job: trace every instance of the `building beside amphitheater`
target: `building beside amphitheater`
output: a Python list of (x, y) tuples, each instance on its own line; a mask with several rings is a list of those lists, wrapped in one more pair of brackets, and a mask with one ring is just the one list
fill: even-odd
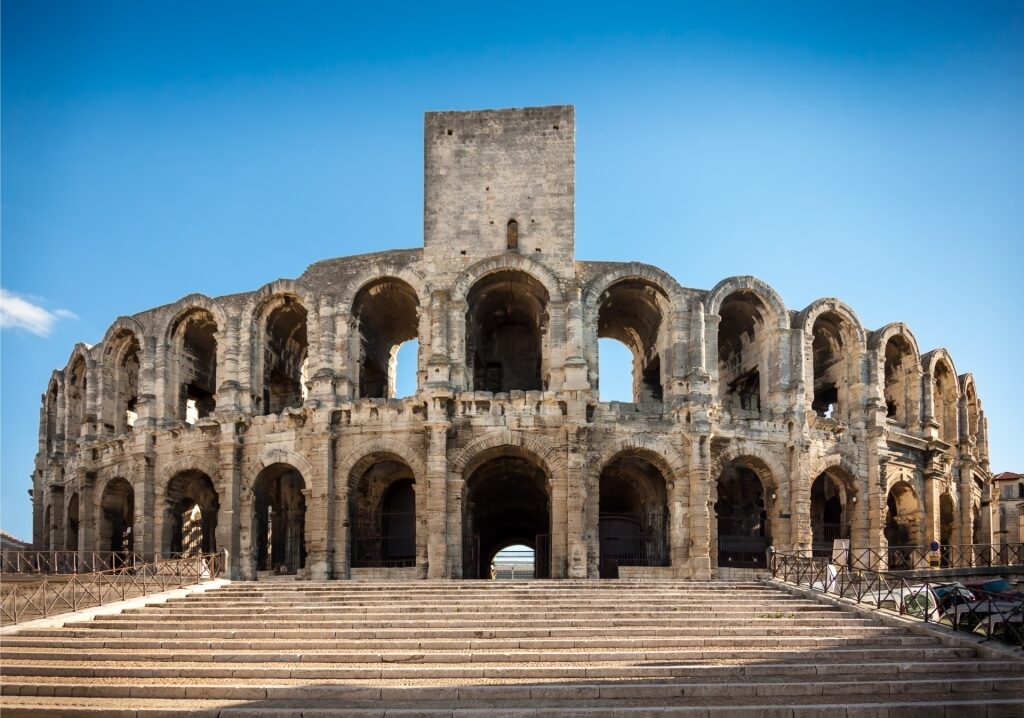
[[(574, 249), (574, 109), (560, 106), (496, 111), (427, 113), (425, 121), (425, 186), (423, 247), (317, 261), (296, 279), (280, 279), (251, 292), (213, 298), (197, 294), (114, 322), (98, 345), (78, 344), (43, 394), (33, 488), (35, 549), (166, 553), (227, 550), (231, 576), (250, 579), (267, 570), (317, 578), (369, 575), (415, 578), (483, 578), (496, 551), (516, 543), (535, 549), (536, 575), (551, 578), (644, 575), (708, 578), (721, 568), (763, 565), (765, 547), (828, 552), (835, 538), (849, 538), (854, 548), (988, 542), (992, 534), (986, 421), (972, 375), (958, 373), (947, 350), (921, 351), (909, 327), (899, 323), (868, 330), (842, 301), (828, 297), (793, 311), (770, 286), (750, 276), (725, 278), (710, 290), (690, 289), (648, 264), (578, 261)], [(633, 402), (600, 402), (597, 341), (617, 339), (633, 352)], [(417, 339), (417, 393), (396, 398), (396, 348)]]

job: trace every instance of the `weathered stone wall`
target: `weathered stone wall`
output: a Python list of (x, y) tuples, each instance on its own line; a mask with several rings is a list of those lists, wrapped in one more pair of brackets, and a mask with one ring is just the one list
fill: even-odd
[[(260, 542), (302, 533), (302, 565), (285, 567), (313, 577), (385, 575), (440, 578), (475, 575), (501, 540), (534, 543), (553, 577), (591, 576), (644, 565), (679, 576), (705, 576), (742, 558), (739, 547), (770, 539), (776, 547), (810, 551), (843, 532), (856, 548), (883, 550), (888, 543), (968, 543), (991, 538), (986, 420), (971, 374), (959, 375), (944, 349), (922, 355), (910, 330), (901, 323), (867, 331), (850, 308), (832, 297), (791, 312), (772, 288), (753, 277), (729, 277), (709, 291), (684, 288), (662, 270), (646, 264), (573, 261), (573, 109), (560, 107), (510, 111), (428, 114), (426, 124), (425, 248), (319, 261), (298, 278), (277, 280), (251, 293), (215, 298), (197, 295), (116, 321), (97, 346), (76, 345), (65, 369), (55, 371), (43, 399), (34, 488), (34, 547), (91, 551), (129, 546), (144, 554), (175, 552), (188, 512), (205, 505), (206, 544), (229, 551), (233, 576), (254, 576)], [(599, 401), (598, 341), (617, 338), (633, 351), (634, 403)], [(397, 345), (413, 337), (419, 341), (416, 395), (396, 399), (392, 372)], [(723, 504), (738, 491), (725, 477), (753, 498), (750, 536), (720, 535), (717, 516), (737, 509)], [(387, 476), (413, 480), (414, 510), (389, 511)], [(302, 477), (302, 501), (273, 507), (274, 482), (293, 471)], [(134, 518), (119, 547), (110, 545), (117, 514), (128, 510)], [(196, 376), (197, 365), (216, 378), (208, 397)], [(508, 220), (517, 221), (514, 246), (509, 248)], [(366, 526), (393, 528), (368, 536)]]

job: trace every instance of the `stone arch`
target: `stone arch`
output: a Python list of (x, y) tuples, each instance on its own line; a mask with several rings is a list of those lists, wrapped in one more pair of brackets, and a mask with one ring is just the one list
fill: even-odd
[(672, 560), (671, 548), (675, 543), (670, 519), (681, 508), (673, 505), (681, 499), (687, 485), (687, 462), (668, 442), (648, 435), (634, 435), (611, 442), (590, 465), (584, 489), (586, 518), (585, 525), (597, 528), (597, 536), (590, 536), (589, 547), (599, 577), (619, 577), (619, 568), (630, 566), (669, 566)]
[(464, 447), (450, 464), (450, 472), (462, 476), (473, 471), (480, 460), (485, 460), (484, 454), (490, 450), (507, 447), (521, 450), (535, 458), (547, 472), (549, 482), (557, 475), (565, 470), (565, 456), (545, 439), (525, 432), (502, 429), (487, 434), (472, 441)]
[[(195, 309), (203, 309), (211, 314), (218, 327), (218, 331), (226, 331), (227, 325), (227, 316), (222, 306), (214, 299), (206, 295), (198, 293), (193, 293), (183, 297), (166, 308), (165, 313), (166, 319), (163, 323), (162, 337), (164, 341), (170, 341), (177, 326), (186, 315)], [(218, 347), (218, 355), (222, 350)]]
[(194, 471), (202, 473), (209, 477), (216, 487), (218, 483), (220, 470), (219, 465), (216, 461), (205, 457), (192, 455), (179, 458), (162, 467), (158, 475), (158, 487), (165, 488), (168, 482), (178, 474), (189, 471)]
[(680, 342), (680, 334), (687, 303), (682, 290), (672, 277), (658, 268), (645, 264), (631, 263), (612, 267), (591, 281), (584, 292), (582, 304), (584, 336), (584, 354), (592, 370), (590, 380), (592, 385), (600, 381), (600, 340), (607, 339), (618, 341), (629, 349), (633, 357), (633, 402), (661, 401), (665, 386), (679, 362), (674, 353)]
[[(226, 359), (229, 349), (229, 326), (223, 307), (215, 300), (201, 294), (190, 294), (167, 307), (162, 339), (164, 395), (165, 403), (164, 409), (166, 417), (183, 421), (188, 420), (188, 407), (190, 402), (195, 402), (197, 415), (202, 418), (215, 410), (220, 386), (229, 381), (237, 381), (237, 376), (227, 376)], [(205, 312), (214, 325), (212, 332), (205, 330), (204, 334), (209, 333), (209, 338), (199, 337), (202, 341), (212, 341), (215, 345), (212, 366), (206, 366), (203, 372), (197, 372), (195, 362), (191, 364), (194, 381), (189, 383), (186, 390), (180, 379), (181, 363), (190, 357), (178, 344), (186, 341), (188, 326), (178, 338), (179, 329), (191, 316)]]
[(959, 428), (961, 391), (957, 373), (952, 358), (946, 349), (940, 348), (927, 353), (920, 358), (931, 383), (926, 389), (926, 398), (930, 393), (931, 401), (932, 417), (939, 425), (941, 439), (952, 446), (959, 442), (960, 432)]
[[(96, 517), (96, 550), (101, 551), (130, 551), (134, 548), (135, 518), (135, 495), (134, 474), (129, 464), (125, 463), (104, 472), (103, 482), (98, 485), (94, 495), (95, 506), (90, 508)], [(119, 471), (124, 466), (128, 471)]]
[(877, 395), (884, 401), (888, 418), (906, 429), (914, 429), (921, 419), (921, 356), (917, 341), (910, 329), (903, 323), (891, 323), (871, 333), (868, 338), (869, 372)]
[(712, 459), (712, 480), (715, 481), (727, 465), (733, 463), (749, 463), (751, 470), (757, 473), (766, 492), (772, 490), (778, 494), (774, 503), (778, 506), (788, 506), (790, 502), (790, 483), (782, 480), (789, 474), (780, 461), (770, 450), (748, 441), (741, 441), (733, 443)]
[(730, 277), (722, 280), (710, 291), (704, 301), (706, 314), (719, 315), (722, 304), (729, 295), (743, 291), (748, 291), (756, 294), (771, 310), (777, 327), (786, 328), (789, 322), (789, 314), (780, 296), (769, 284), (755, 277), (748, 275)]
[(430, 288), (427, 281), (421, 273), (410, 267), (391, 262), (379, 262), (369, 267), (356, 275), (346, 284), (344, 289), (338, 296), (338, 304), (346, 313), (350, 313), (352, 305), (359, 292), (367, 286), (383, 278), (395, 278), (403, 281), (413, 288), (416, 294), (421, 310), (430, 305)]
[[(298, 280), (280, 279), (265, 285), (249, 298), (241, 316), (239, 336), (239, 375), (249, 388), (247, 400), (256, 414), (279, 414), (286, 408), (299, 408), (304, 402), (307, 382), (317, 370), (320, 358), (319, 303), (314, 293)], [(271, 326), (275, 316), (285, 318), (283, 324), (276, 322), (277, 332)], [(266, 358), (269, 353), (272, 360), (268, 367)]]
[[(424, 289), (420, 280), (406, 271), (370, 277), (359, 283), (355, 293), (345, 299), (348, 319), (348, 345), (339, 347), (339, 351), (347, 354), (359, 398), (395, 399), (398, 388), (398, 352), (406, 342), (416, 341), (421, 348), (427, 345), (431, 328), (428, 299), (422, 296)], [(426, 351), (420, 350), (416, 361), (417, 387), (424, 365)], [(413, 284), (410, 280), (420, 281), (420, 285)]]
[(788, 496), (783, 495), (781, 477), (785, 475), (771, 455), (756, 446), (734, 445), (712, 460), (713, 471), (710, 496), (711, 510), (711, 551), (712, 564), (722, 567), (765, 567), (767, 546), (781, 537), (775, 536), (782, 506), (789, 506)]
[(251, 494), (257, 479), (264, 470), (277, 464), (286, 465), (291, 467), (302, 476), (305, 490), (312, 490), (312, 476), (314, 471), (311, 462), (303, 455), (293, 451), (284, 449), (268, 449), (250, 464), (247, 471), (243, 491)]
[(673, 312), (677, 314), (686, 310), (688, 304), (684, 290), (671, 275), (655, 266), (637, 262), (631, 262), (626, 264), (614, 266), (592, 279), (587, 285), (583, 294), (584, 311), (591, 311), (596, 305), (598, 298), (613, 285), (622, 280), (639, 279), (650, 283), (662, 291), (669, 299), (672, 305)]
[(978, 397), (976, 382), (973, 374), (968, 372), (959, 377), (962, 407), (961, 412), (961, 436), (978, 442), (979, 436), (981, 413), (981, 403)]
[(94, 405), (89, 396), (95, 391), (93, 377), (96, 364), (90, 347), (83, 343), (77, 343), (70, 354), (64, 373), (65, 438), (68, 443), (69, 452), (73, 450), (80, 436), (89, 433), (87, 428)]
[(561, 304), (564, 300), (561, 284), (554, 272), (541, 263), (523, 255), (512, 253), (506, 253), (495, 257), (483, 260), (472, 265), (461, 273), (452, 285), (451, 298), (452, 302), (465, 302), (471, 288), (487, 275), (504, 270), (513, 270), (523, 272), (539, 282), (547, 290), (550, 304)]
[(60, 370), (53, 370), (43, 399), (43, 419), (44, 445), (47, 456), (54, 454), (61, 445), (64, 437), (63, 417), (64, 413), (64, 373)]
[(375, 437), (346, 453), (338, 462), (335, 475), (340, 479), (335, 482), (335, 487), (350, 486), (353, 476), (360, 475), (383, 457), (391, 457), (409, 467), (418, 483), (422, 486), (425, 479), (425, 466), (419, 455), (406, 444), (387, 437)]
[(810, 475), (816, 477), (825, 472), (831, 469), (839, 469), (847, 482), (847, 488), (852, 492), (859, 495), (860, 491), (860, 474), (855, 466), (850, 460), (838, 453), (834, 453), (816, 459), (812, 465)]
[(805, 390), (812, 410), (823, 416), (830, 416), (841, 421), (851, 422), (858, 417), (862, 400), (860, 388), (864, 381), (864, 358), (866, 350), (866, 334), (858, 317), (849, 306), (837, 299), (829, 297), (816, 300), (793, 318), (793, 327), (803, 333), (804, 347), (797, 364), (802, 365)]
[(131, 317), (119, 317), (108, 329), (102, 342), (101, 365), (99, 380), (100, 408), (101, 420), (107, 430), (115, 434), (123, 434), (133, 426), (138, 402), (142, 395), (154, 393), (152, 387), (143, 387), (144, 372), (142, 367), (148, 358), (146, 352), (146, 335), (141, 324)]
[(810, 513), (808, 517), (811, 528), (812, 549), (816, 555), (831, 556), (834, 539), (854, 539), (855, 529), (863, 529), (863, 519), (866, 506), (863, 502), (860, 475), (855, 466), (847, 459), (836, 452), (816, 459), (811, 465), (807, 483), (801, 483), (799, 489), (803, 495), (797, 504), (806, 505)]

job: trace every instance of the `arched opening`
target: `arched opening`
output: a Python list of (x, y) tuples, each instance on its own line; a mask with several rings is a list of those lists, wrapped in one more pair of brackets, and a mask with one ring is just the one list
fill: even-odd
[(103, 380), (102, 414), (105, 428), (109, 433), (124, 434), (131, 430), (137, 417), (137, 405), (139, 394), (139, 383), (141, 348), (140, 343), (135, 333), (127, 329), (119, 329), (104, 343)]
[(978, 437), (980, 410), (976, 390), (973, 382), (967, 382), (965, 388), (964, 392), (966, 407), (966, 426), (964, 427), (966, 434), (966, 438), (972, 439), (977, 443)]
[(177, 387), (177, 396), (174, 408), (175, 418), (194, 424), (197, 420), (211, 415), (216, 407), (217, 373), (217, 325), (211, 313), (204, 309), (194, 308), (181, 318), (172, 329), (172, 385)]
[(939, 500), (940, 520), (940, 529), (939, 540), (941, 548), (942, 565), (947, 567), (950, 563), (951, 551), (949, 547), (957, 543), (956, 537), (957, 525), (956, 508), (953, 496), (948, 493), (942, 493)]
[(958, 442), (958, 390), (956, 377), (946, 361), (940, 360), (935, 367), (934, 378), (934, 417), (940, 425), (940, 437), (945, 443), (955, 446)]
[(418, 389), (418, 367), (419, 343), (418, 339), (411, 339), (401, 344), (395, 353), (395, 364), (394, 368), (395, 380), (395, 398), (414, 396)]
[(265, 310), (261, 328), (262, 342), (257, 354), (261, 380), (262, 391), (256, 399), (258, 409), (265, 415), (278, 414), (284, 409), (301, 407), (305, 401), (308, 357), (307, 312), (294, 296), (284, 295), (274, 298), (272, 304)]
[(527, 546), (534, 551), (533, 577), (550, 578), (550, 503), (546, 472), (526, 456), (499, 449), (489, 453), (466, 480), (463, 507), (463, 574), (465, 578), (485, 578), (489, 576), (492, 559), (503, 548), (516, 544)]
[(633, 365), (633, 354), (627, 346), (618, 340), (610, 339), (598, 339), (598, 379), (599, 401), (608, 402), (616, 401), (631, 404), (634, 400), (634, 384), (632, 375)]
[(396, 394), (396, 360), (400, 346), (404, 343), (418, 338), (419, 302), (416, 292), (408, 283), (394, 277), (384, 277), (364, 286), (357, 294), (353, 304), (352, 314), (354, 325), (353, 337), (359, 342), (353, 353), (358, 357), (359, 377), (358, 395), (362, 398), (394, 398)]
[(56, 382), (53, 382), (46, 396), (45, 409), (45, 415), (46, 451), (47, 455), (51, 455), (56, 452), (57, 444), (58, 404), (58, 386)]
[(823, 313), (816, 318), (812, 328), (813, 390), (812, 409), (820, 416), (848, 422), (852, 413), (850, 387), (859, 381), (856, 365), (856, 343), (847, 320), (838, 314), (832, 311)]
[(131, 485), (124, 478), (114, 478), (107, 483), (101, 496), (98, 544), (101, 551), (122, 552), (131, 552), (134, 546), (133, 535), (134, 513), (134, 493)]
[(188, 470), (177, 474), (169, 482), (166, 490), (163, 545), (166, 553), (190, 556), (217, 551), (215, 533), (218, 518), (219, 498), (212, 481), (206, 474), (196, 470)]
[(502, 270), (485, 276), (474, 285), (467, 296), (468, 308), (466, 319), (466, 363), (472, 370), (472, 391), (506, 392), (512, 390), (543, 390), (545, 374), (543, 343), (547, 328), (548, 292), (538, 280), (524, 272), (516, 270)]
[(904, 481), (899, 481), (892, 486), (887, 496), (887, 507), (885, 528), (884, 532), (888, 548), (888, 568), (893, 569), (904, 569), (913, 568), (913, 549), (917, 546), (920, 521), (920, 504), (916, 493), (910, 485)]
[(665, 566), (669, 565), (667, 492), (664, 478), (659, 470), (648, 461), (635, 455), (626, 454), (612, 460), (603, 468), (599, 482), (599, 575), (603, 578), (618, 578), (620, 567), (639, 566)]
[(507, 249), (512, 250), (517, 250), (519, 245), (519, 231), (518, 222), (514, 219), (510, 219), (507, 224), (506, 233)]
[(757, 473), (745, 464), (733, 463), (724, 467), (717, 481), (717, 500), (714, 505), (718, 533), (717, 550), (717, 562), (719, 567), (766, 568), (766, 549), (772, 540), (763, 484)]
[(354, 479), (354, 486), (350, 491), (350, 524), (352, 528), (351, 564), (353, 568), (388, 567), (410, 567), (416, 564), (416, 507), (415, 480), (411, 468), (396, 457), (382, 457)]
[(889, 338), (885, 346), (884, 355), (884, 394), (887, 410), (887, 417), (903, 428), (910, 428), (918, 421), (917, 398), (920, 393), (916, 354), (909, 340), (904, 335), (896, 334)]
[[(662, 331), (670, 309), (669, 299), (660, 288), (648, 281), (639, 279), (625, 279), (610, 286), (600, 297), (598, 313), (598, 338), (616, 340), (626, 346), (632, 354), (632, 402), (640, 404), (660, 404), (663, 397), (662, 359), (668, 348), (667, 332)], [(605, 376), (599, 373), (599, 387)], [(601, 349), (607, 343), (598, 342)]]
[(735, 416), (759, 416), (763, 402), (762, 384), (768, 364), (768, 346), (765, 337), (765, 317), (769, 315), (769, 309), (757, 294), (748, 290), (741, 290), (730, 295), (722, 302), (719, 312), (718, 345), (719, 397), (723, 407)]
[(814, 479), (811, 489), (810, 514), (812, 533), (812, 552), (814, 556), (831, 557), (835, 540), (849, 540), (851, 536), (852, 502), (853, 496), (847, 489), (847, 485), (834, 470), (827, 470)]
[(65, 436), (70, 445), (69, 449), (73, 450), (75, 442), (83, 434), (83, 425), (86, 415), (87, 379), (87, 366), (85, 361), (81, 356), (77, 356), (71, 365), (65, 386), (66, 404), (66, 428)]
[(253, 486), (254, 527), (253, 542), (257, 570), (285, 574), (294, 574), (305, 567), (306, 554), (305, 537), (305, 483), (301, 474), (290, 465), (278, 463), (262, 469)]
[(79, 548), (79, 536), (80, 518), (79, 495), (76, 491), (68, 501), (66, 512), (65, 544), (64, 549), (68, 551), (77, 551)]
[(982, 513), (980, 504), (975, 503), (972, 510), (972, 544), (977, 545), (989, 543), (984, 537), (985, 527), (982, 518)]
[(530, 579), (534, 577), (535, 552), (531, 546), (520, 544), (510, 544), (496, 552), (490, 563), (490, 578), (498, 580), (509, 580)]

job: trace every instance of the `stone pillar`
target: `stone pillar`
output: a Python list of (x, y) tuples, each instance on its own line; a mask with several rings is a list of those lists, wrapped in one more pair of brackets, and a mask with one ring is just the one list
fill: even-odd
[(241, 488), (241, 458), (242, 446), (238, 436), (236, 423), (222, 423), (218, 448), (220, 459), (220, 473), (218, 485), (219, 501), (216, 534), (216, 547), (218, 551), (228, 550), (229, 554), (225, 574), (232, 579), (237, 579), (240, 574), (240, 562), (239, 500)]
[(241, 407), (241, 387), (239, 373), (239, 317), (229, 317), (226, 321), (227, 326), (218, 344), (217, 373), (218, 388), (216, 398), (216, 411), (239, 411)]
[[(447, 435), (450, 424), (446, 419), (432, 417), (425, 425), (428, 435), (426, 468), (427, 512), (427, 577), (431, 579), (454, 577), (448, 564), (449, 548), (461, 557), (461, 534), (449, 536), (446, 518), (448, 510), (448, 498)], [(440, 413), (442, 399), (434, 397), (430, 410), (431, 414)]]
[(456, 389), (469, 389), (469, 373), (472, 369), (466, 366), (466, 313), (468, 309), (468, 304), (464, 299), (460, 300), (452, 299), (448, 302), (448, 328), (449, 356), (451, 364), (451, 386)]
[(868, 548), (882, 559), (882, 568), (886, 565), (887, 543), (884, 533), (885, 528), (886, 498), (885, 488), (887, 484), (887, 478), (885, 472), (885, 467), (881, 464), (879, 446), (881, 439), (867, 441), (867, 478)]
[(155, 515), (155, 460), (150, 431), (146, 431), (136, 436), (132, 455), (135, 472), (135, 480), (132, 487), (134, 495), (133, 543), (135, 552), (139, 553), (148, 561), (152, 560), (155, 554), (161, 550)]
[(924, 494), (923, 498), (924, 510), (924, 524), (923, 528), (924, 540), (926, 545), (933, 541), (941, 541), (940, 512), (940, 498), (942, 486), (942, 474), (930, 467), (924, 474)]
[(568, 536), (568, 472), (563, 476), (553, 475), (551, 479), (550, 514), (550, 578), (566, 578), (567, 568)]
[(333, 514), (340, 509), (331, 501), (334, 497), (334, 454), (330, 411), (312, 411), (312, 454), (309, 458), (312, 466), (312, 476), (304, 477), (309, 488), (306, 493), (305, 516), (306, 565), (312, 580), (325, 580), (331, 575), (333, 563), (333, 553), (339, 549), (332, 541)]
[(85, 561), (89, 553), (97, 550), (96, 539), (97, 530), (96, 523), (97, 514), (95, 498), (97, 478), (95, 472), (87, 472), (82, 480), (79, 496), (79, 540), (78, 547), (80, 561)]
[(960, 508), (961, 512), (960, 523), (960, 544), (966, 546), (974, 543), (973, 538), (973, 473), (974, 463), (969, 460), (961, 460), (960, 465)]
[[(301, 564), (301, 558), (302, 548), (305, 541), (304, 529), (305, 525), (304, 518), (304, 511), (298, 507), (292, 507), (287, 510), (287, 526), (285, 552), (285, 562), (289, 570), (297, 570)], [(301, 491), (307, 506), (310, 504), (311, 490), (305, 488)], [(307, 563), (310, 558), (307, 553)]]
[(689, 518), (690, 530), (689, 573), (691, 578), (700, 580), (711, 579), (712, 571), (710, 555), (710, 546), (712, 539), (710, 511), (711, 482), (718, 478), (711, 475), (710, 432), (693, 435), (691, 442), (689, 477)]
[(570, 425), (566, 427), (568, 448), (567, 453), (567, 491), (566, 514), (567, 550), (567, 577), (577, 579), (586, 578), (588, 571), (588, 558), (586, 535), (588, 528), (585, 524), (587, 493), (585, 466), (585, 456), (586, 438), (590, 427), (578, 425)]
[(49, 527), (49, 546), (52, 551), (64, 550), (64, 508), (65, 504), (64, 495), (64, 487), (61, 485), (52, 485), (49, 489), (49, 495), (48, 497), (51, 508), (51, 523)]
[(333, 468), (331, 472), (333, 489), (332, 514), (330, 523), (331, 527), (331, 543), (332, 547), (331, 562), (333, 577), (337, 579), (350, 579), (350, 537), (351, 529), (349, 521), (349, 476), (334, 475)]
[(687, 517), (686, 496), (688, 488), (688, 476), (681, 472), (666, 483), (666, 488), (668, 493), (669, 509), (669, 556), (673, 576), (677, 578), (687, 578), (692, 568), (689, 564), (689, 528), (687, 524)]
[[(810, 477), (809, 454), (803, 438), (799, 437), (788, 446), (789, 456), (790, 514), (790, 524), (789, 549), (800, 554), (811, 556), (813, 533), (810, 517), (810, 487), (814, 477)], [(783, 476), (778, 478), (785, 480)]]

